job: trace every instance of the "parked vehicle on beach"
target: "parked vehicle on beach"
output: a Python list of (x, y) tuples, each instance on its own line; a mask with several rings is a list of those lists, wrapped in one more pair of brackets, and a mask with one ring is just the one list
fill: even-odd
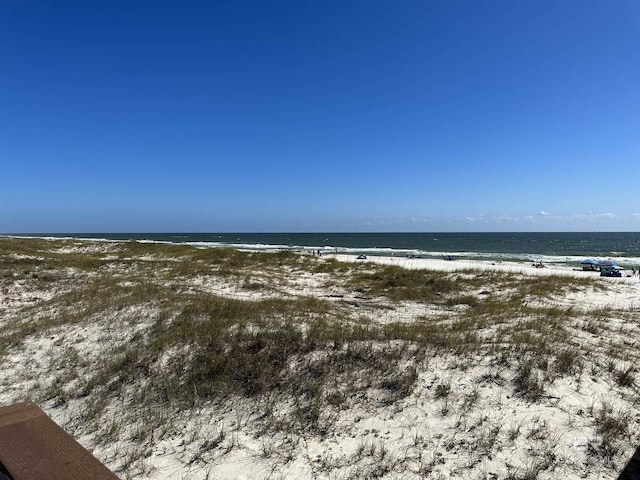
[(600, 276), (611, 277), (622, 277), (621, 268), (622, 270), (622, 268), (615, 265), (614, 266), (601, 268), (600, 272)]

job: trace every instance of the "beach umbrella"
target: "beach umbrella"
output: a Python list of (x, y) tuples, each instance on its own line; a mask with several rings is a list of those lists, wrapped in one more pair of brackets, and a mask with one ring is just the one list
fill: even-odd
[(613, 262), (609, 261), (598, 261), (596, 265), (600, 267), (611, 267), (615, 265)]

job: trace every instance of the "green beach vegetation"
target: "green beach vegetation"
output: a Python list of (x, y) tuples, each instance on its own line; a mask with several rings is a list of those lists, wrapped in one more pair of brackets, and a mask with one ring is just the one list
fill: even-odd
[[(261, 446), (261, 459), (281, 468), (299, 459), (301, 440), (334, 438), (341, 430), (356, 431), (350, 420), (377, 409), (404, 409), (410, 403), (428, 404), (440, 420), (460, 430), (445, 446), (416, 432), (402, 454), (390, 452), (384, 438), (368, 435), (350, 455), (307, 460), (318, 479), (343, 471), (346, 478), (380, 478), (393, 474), (427, 475), (448, 462), (434, 451), (467, 451), (466, 470), (481, 479), (479, 459), (498, 457), (508, 445), (534, 450), (534, 462), (506, 466), (511, 479), (552, 478), (557, 468), (614, 472), (638, 441), (640, 394), (637, 381), (638, 349), (631, 339), (638, 338), (637, 309), (566, 302), (567, 294), (606, 295), (612, 285), (598, 278), (555, 276), (536, 277), (481, 269), (439, 272), (368, 263), (348, 263), (289, 252), (259, 253), (155, 243), (0, 238), (0, 362), (5, 402), (31, 399), (46, 407), (64, 411), (64, 428), (89, 441), (107, 464), (126, 479), (151, 470), (153, 453), (164, 439), (180, 437), (191, 447), (189, 462), (205, 467), (242, 448), (237, 431), (227, 425), (212, 433), (201, 426), (183, 433), (207, 409), (235, 416), (235, 429), (249, 428)], [(594, 432), (580, 461), (570, 467), (559, 457), (557, 437), (545, 420), (529, 420), (520, 425), (503, 426), (482, 403), (484, 388), (497, 387), (520, 409), (559, 404), (559, 384), (581, 392), (588, 384), (598, 384), (624, 403), (597, 403), (581, 409), (564, 408), (569, 422)], [(455, 381), (467, 375), (474, 379), (473, 385)]]

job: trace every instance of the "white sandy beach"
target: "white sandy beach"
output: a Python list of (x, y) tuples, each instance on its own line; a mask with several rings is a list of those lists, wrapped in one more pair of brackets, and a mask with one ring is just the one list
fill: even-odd
[[(364, 262), (449, 273), (495, 271), (523, 277), (542, 276), (591, 277), (605, 288), (579, 289), (546, 301), (576, 317), (569, 321), (571, 346), (581, 353), (581, 373), (550, 378), (541, 397), (534, 402), (513, 393), (514, 364), (500, 363), (495, 356), (464, 358), (443, 351), (424, 358), (418, 366), (416, 382), (409, 395), (386, 403), (383, 392), (374, 388), (360, 392), (361, 397), (347, 399), (348, 408), (320, 412), (331, 417), (331, 428), (324, 434), (301, 431), (262, 429), (264, 403), (272, 401), (272, 417), (286, 419), (293, 405), (282, 398), (238, 398), (220, 403), (199, 403), (190, 410), (165, 412), (173, 428), (166, 434), (156, 432), (140, 442), (143, 417), (103, 440), (105, 425), (136, 405), (113, 401), (101, 417), (104, 424), (92, 433), (78, 423), (77, 412), (87, 410), (87, 397), (71, 395), (61, 401), (60, 394), (48, 393), (63, 371), (70, 346), (82, 358), (80, 373), (89, 371), (102, 357), (151, 327), (156, 314), (151, 307), (131, 305), (108, 313), (91, 314), (80, 324), (53, 326), (44, 332), (26, 337), (18, 346), (8, 346), (0, 365), (0, 406), (34, 398), (45, 411), (122, 478), (157, 479), (337, 479), (360, 478), (411, 479), (614, 479), (637, 447), (640, 418), (637, 384), (618, 384), (606, 370), (636, 372), (640, 323), (632, 313), (639, 311), (640, 283), (637, 278), (599, 278), (597, 273), (555, 267), (535, 268), (530, 265), (460, 260), (413, 259), (394, 257), (371, 257), (363, 261), (348, 255), (331, 255), (319, 261)], [(236, 282), (197, 274), (188, 281), (190, 290), (246, 300), (256, 300), (278, 296), (289, 298), (317, 297), (329, 299), (341, 308), (353, 308), (369, 321), (396, 322), (420, 322), (442, 311), (442, 307), (412, 301), (375, 306), (359, 302), (358, 294), (331, 283), (327, 273), (297, 273), (276, 280), (276, 290), (246, 291)], [(20, 271), (2, 282), (0, 324), (56, 315), (45, 305), (68, 288), (35, 288)], [(597, 426), (598, 414), (630, 422), (613, 455), (605, 458), (597, 451), (602, 439)], [(81, 244), (61, 250), (64, 254), (91, 251), (107, 258), (118, 258), (111, 244)], [(608, 308), (611, 316), (598, 318), (598, 327), (587, 327), (590, 310)], [(69, 373), (59, 388), (70, 392), (78, 381)], [(609, 360), (607, 352), (615, 346), (629, 351)], [(80, 273), (71, 269), (64, 274), (72, 278)], [(447, 315), (465, 315), (454, 309)]]
[[(450, 272), (465, 270), (482, 270), (501, 271), (526, 275), (567, 275), (579, 277), (589, 276), (594, 278), (599, 273), (594, 271), (584, 271), (576, 267), (563, 266), (552, 264), (545, 264), (543, 268), (537, 268), (531, 263), (524, 263), (500, 261), (476, 260), (457, 259), (451, 260), (428, 258), (413, 258), (401, 256), (372, 256), (367, 257), (365, 261), (388, 265), (395, 265), (410, 269), (423, 269)], [(337, 254), (328, 255), (343, 262), (361, 262), (355, 255)], [(624, 277), (615, 280), (623, 280), (627, 283), (639, 283), (638, 278)]]
[(544, 268), (537, 268), (531, 263), (503, 262), (459, 259), (451, 260), (424, 258), (411, 258), (395, 256), (368, 256), (366, 260), (357, 260), (356, 255), (339, 255), (328, 255), (342, 262), (371, 262), (384, 265), (393, 265), (409, 269), (420, 269), (447, 272), (456, 272), (468, 270), (483, 271), (495, 271), (528, 276), (565, 276), (577, 278), (595, 278), (611, 286), (610, 290), (601, 294), (574, 292), (569, 293), (567, 297), (577, 305), (599, 306), (608, 305), (617, 309), (634, 309), (640, 307), (640, 277), (632, 277), (630, 271), (623, 271), (623, 276), (615, 278), (600, 277), (598, 271), (583, 271), (579, 266), (571, 267), (563, 265), (545, 264)]

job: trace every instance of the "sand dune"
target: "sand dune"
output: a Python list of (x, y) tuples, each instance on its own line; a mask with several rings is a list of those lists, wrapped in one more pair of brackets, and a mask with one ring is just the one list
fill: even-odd
[(0, 405), (32, 399), (122, 478), (193, 479), (329, 478), (615, 479), (639, 444), (640, 400), (637, 381), (640, 283), (637, 278), (600, 278), (596, 274), (555, 267), (537, 269), (525, 264), (373, 257), (361, 262), (348, 255), (315, 257), (292, 254), (255, 254), (150, 244), (0, 239), (1, 266), (0, 301)]

